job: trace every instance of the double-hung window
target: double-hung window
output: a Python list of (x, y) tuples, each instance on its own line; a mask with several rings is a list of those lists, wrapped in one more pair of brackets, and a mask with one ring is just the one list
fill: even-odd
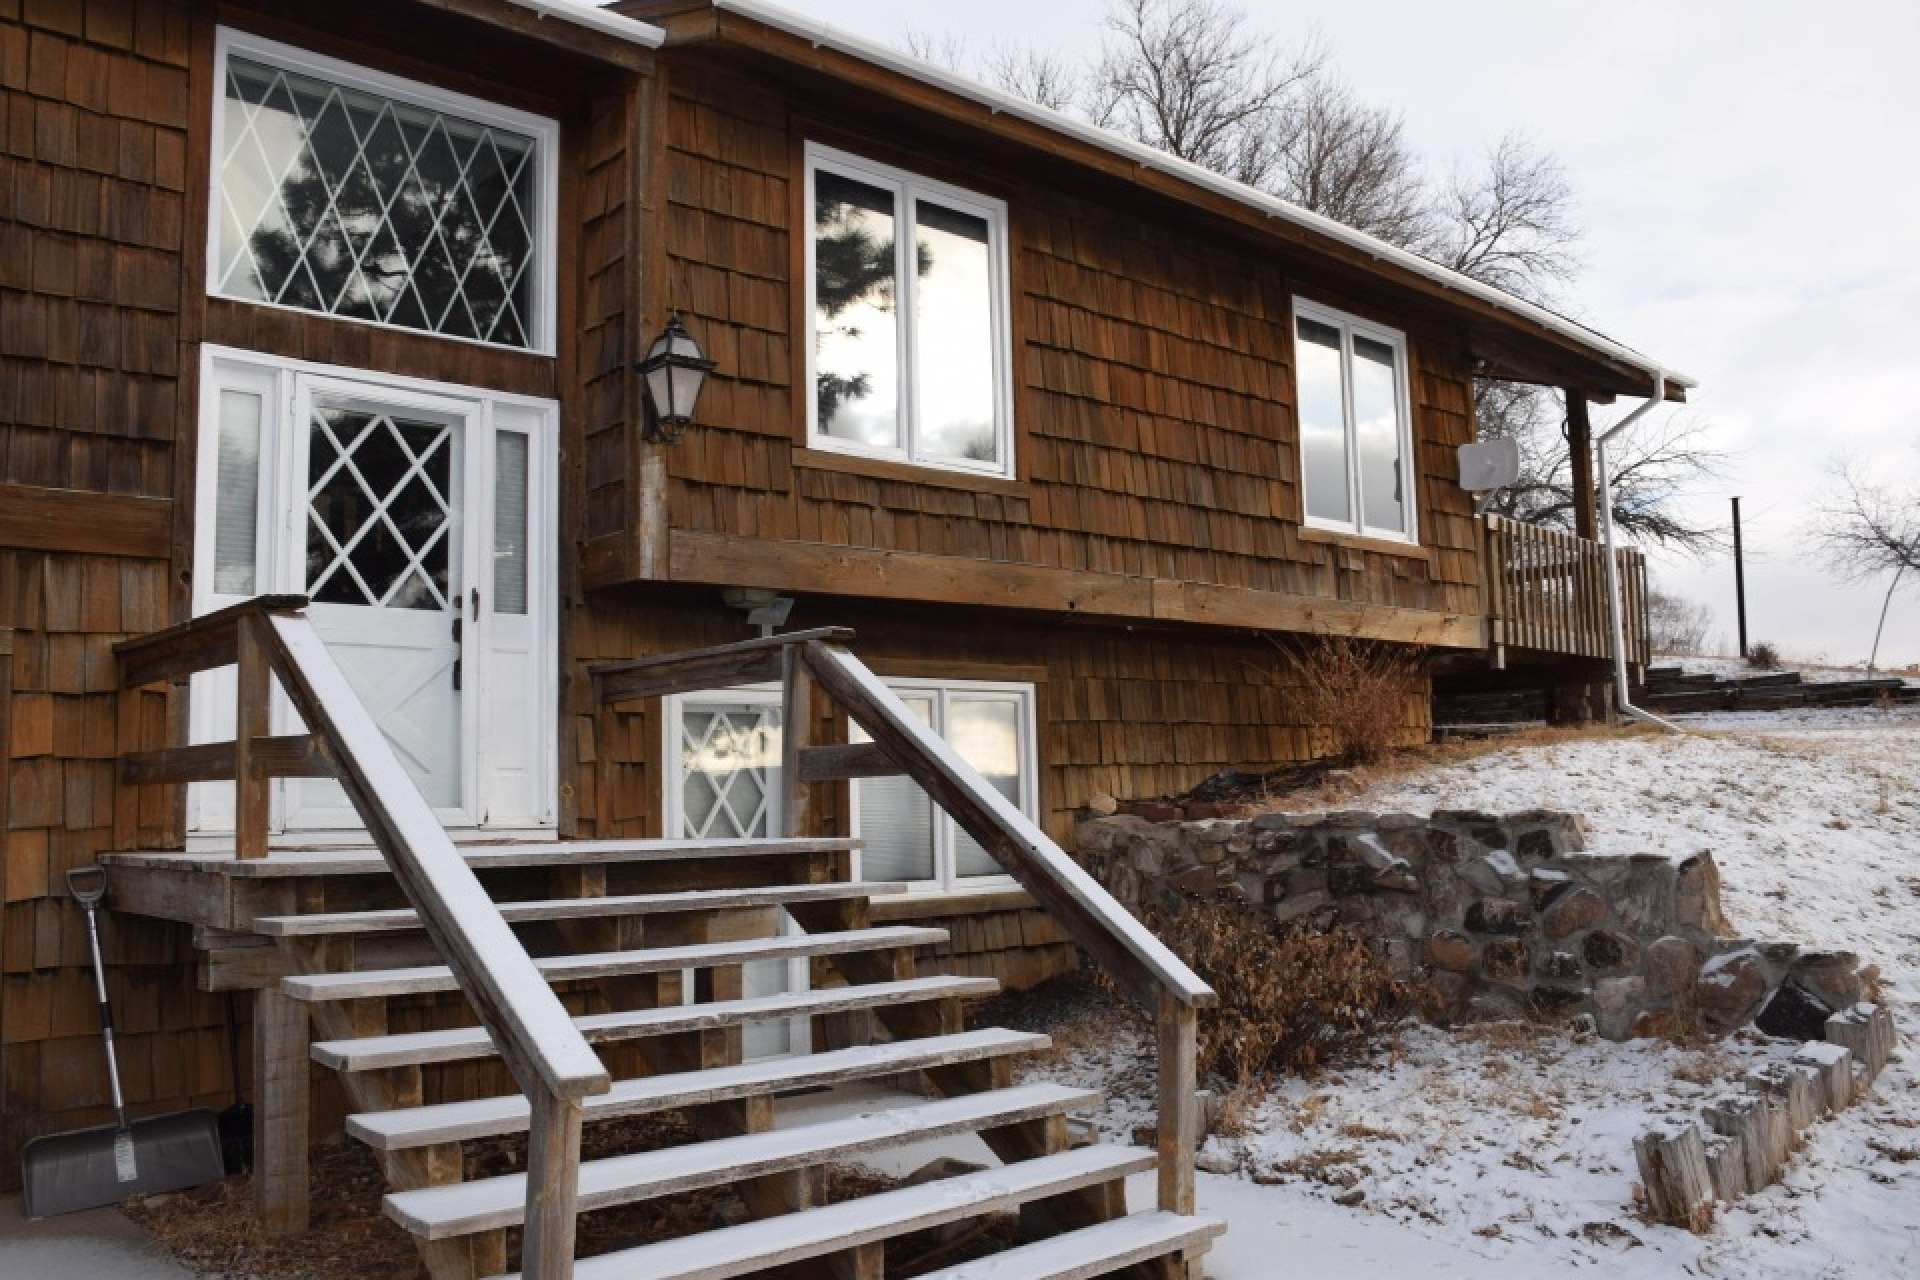
[(806, 147), (807, 200), (814, 220), (808, 240), (810, 443), (818, 448), (993, 475), (1012, 475), (1005, 204), (817, 145)]
[[(921, 889), (942, 891), (981, 886), (1004, 878), (1005, 872), (986, 850), (933, 805), (926, 792), (908, 778), (865, 778), (853, 783), (853, 833), (861, 839), (860, 878), (871, 881), (906, 881)], [(1037, 817), (1038, 798), (1032, 685), (965, 681), (940, 682), (889, 680), (888, 684), (908, 706), (1011, 803), (1030, 818)], [(853, 742), (869, 740), (857, 725), (850, 728)]]
[(208, 290), (217, 295), (520, 349), (552, 351), (557, 172), (554, 122), (224, 28), (217, 39), (220, 86), (215, 117)]
[(1405, 337), (1401, 333), (1296, 299), (1294, 304), (1296, 370), (1304, 513), (1307, 526), (1414, 543), (1417, 539)]

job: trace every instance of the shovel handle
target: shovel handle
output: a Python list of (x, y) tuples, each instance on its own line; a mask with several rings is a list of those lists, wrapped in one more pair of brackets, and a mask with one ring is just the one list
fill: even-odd
[(94, 865), (70, 869), (65, 874), (71, 896), (82, 906), (89, 909), (95, 908), (103, 901), (106, 891), (106, 880), (104, 868)]

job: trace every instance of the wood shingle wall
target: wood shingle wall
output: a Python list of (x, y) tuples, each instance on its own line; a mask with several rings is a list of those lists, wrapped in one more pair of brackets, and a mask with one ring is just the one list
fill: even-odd
[[(1411, 320), (1378, 299), (1344, 295), (1322, 265), (1291, 264), (1277, 248), (1256, 253), (1137, 200), (1038, 180), (1005, 157), (915, 133), (905, 112), (890, 117), (884, 139), (848, 133), (858, 107), (683, 53), (671, 64), (667, 129), (664, 287), (718, 363), (696, 425), (669, 456), (676, 567), (683, 548), (752, 558), (742, 540), (784, 543), (784, 557), (807, 545), (946, 557), (1076, 575), (1094, 594), (1140, 592), (1138, 600), (1071, 600), (1083, 612), (1137, 613), (1156, 584), (1191, 584), (1455, 615), (1482, 609), (1470, 499), (1454, 482), (1454, 447), (1472, 438), (1471, 390), (1460, 332), (1443, 322)], [(806, 449), (804, 234), (801, 145), (822, 141), (1008, 201), (1011, 254), (1017, 473), (1011, 480), (973, 477)], [(1350, 309), (1409, 332), (1421, 544), (1405, 550), (1301, 529), (1290, 310), (1296, 294)]]

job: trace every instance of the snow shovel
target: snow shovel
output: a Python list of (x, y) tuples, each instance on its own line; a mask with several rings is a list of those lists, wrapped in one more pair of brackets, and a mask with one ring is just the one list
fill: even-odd
[(98, 866), (73, 869), (66, 874), (71, 894), (86, 913), (115, 1120), (110, 1126), (37, 1137), (23, 1151), (23, 1192), (27, 1218), (40, 1218), (112, 1204), (130, 1196), (183, 1189), (221, 1178), (224, 1170), (216, 1116), (203, 1109), (133, 1121), (127, 1116), (118, 1070), (95, 912), (105, 894), (105, 873)]

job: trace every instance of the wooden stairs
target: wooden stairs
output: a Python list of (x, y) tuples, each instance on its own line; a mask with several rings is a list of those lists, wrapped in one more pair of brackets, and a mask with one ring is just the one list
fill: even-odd
[[(352, 1108), (346, 1132), (378, 1153), (389, 1184), (385, 1212), (413, 1235), (433, 1280), (503, 1276), (679, 1280), (757, 1275), (876, 1280), (902, 1271), (945, 1278), (1194, 1277), (1219, 1223), (1193, 1213), (1193, 1014), (1212, 994), (914, 720), (904, 707), (868, 706), (882, 685), (820, 633), (629, 664), (605, 674), (607, 701), (761, 678), (769, 661), (785, 673), (790, 697), (811, 697), (813, 675), (875, 739), (862, 749), (787, 742), (790, 811), (806, 809), (801, 779), (904, 771), (917, 779), (1155, 1008), (1161, 1030), (1162, 1150), (1071, 1143), (1066, 1116), (1099, 1100), (1086, 1090), (1017, 1079), (1017, 1059), (1048, 1046), (1044, 1035), (963, 1025), (963, 1004), (996, 991), (993, 980), (916, 974), (915, 949), (945, 938), (941, 929), (873, 925), (868, 902), (905, 886), (851, 882), (853, 842), (795, 835), (759, 840), (609, 840), (456, 846), (419, 818), (424, 809), (315, 642), (297, 600), (247, 605), (123, 648), (126, 687), (240, 660), (242, 732), (224, 754), (197, 747), (153, 751), (124, 763), (123, 776), (143, 784), (237, 775), (241, 831), (235, 855), (127, 852), (107, 856), (112, 906), (198, 925), (206, 986), (255, 992), (256, 1199), (269, 1228), (290, 1234), (306, 1227), (310, 1061), (337, 1074)], [(319, 768), (340, 778), (377, 841), (373, 848), (266, 852), (263, 805), (247, 791), (276, 767)], [(723, 1188), (737, 1192), (745, 1220), (575, 1258), (576, 1218)], [(974, 1133), (1001, 1165), (847, 1198), (832, 1171), (882, 1151)], [(1018, 1235), (998, 1252), (928, 1271), (901, 1252), (903, 1237), (1003, 1213)], [(312, 738), (271, 738), (247, 699), (249, 652), (287, 688)], [(790, 1098), (862, 1082), (893, 1087), (868, 1109), (791, 1107)], [(749, 996), (746, 966), (773, 960), (806, 967), (800, 988)], [(748, 1058), (748, 1027), (790, 1026), (811, 1052)], [(1161, 1164), (1159, 1207), (1129, 1215), (1123, 1180)], [(511, 1153), (512, 1171), (475, 1176), (479, 1148)], [(582, 1159), (583, 1128), (607, 1154)]]

